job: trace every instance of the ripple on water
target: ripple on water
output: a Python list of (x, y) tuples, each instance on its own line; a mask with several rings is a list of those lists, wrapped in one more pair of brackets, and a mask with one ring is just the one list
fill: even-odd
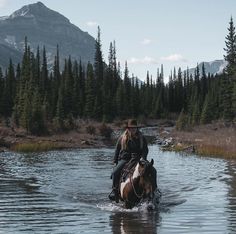
[(113, 155), (113, 149), (91, 149), (54, 152), (35, 154), (24, 154), (4, 153), (0, 154), (0, 233), (93, 233), (182, 233), (234, 233), (236, 229), (236, 193), (235, 178), (236, 164), (225, 160), (201, 158), (183, 155), (171, 152), (161, 152), (155, 144), (149, 147), (149, 157), (154, 159), (158, 175), (158, 182), (162, 195), (158, 209), (153, 212), (145, 212), (145, 204), (130, 210), (124, 209), (123, 205), (110, 203), (107, 197), (111, 188), (110, 174), (112, 169), (111, 163)]

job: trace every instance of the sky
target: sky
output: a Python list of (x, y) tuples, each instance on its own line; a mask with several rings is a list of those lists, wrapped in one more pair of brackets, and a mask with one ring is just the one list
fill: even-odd
[[(117, 57), (123, 70), (125, 61), (127, 61), (130, 75), (133, 75), (145, 81), (147, 72), (156, 80), (157, 70), (163, 63), (164, 71), (164, 75), (166, 79), (174, 67), (183, 69), (195, 67), (199, 63), (204, 61), (209, 62), (218, 59), (223, 59), (225, 43), (225, 37), (227, 34), (231, 15), (236, 23), (236, 0), (118, 0), (41, 0), (46, 6), (60, 13), (69, 19), (71, 23), (77, 26), (82, 30), (87, 32), (95, 38), (97, 37), (97, 27), (100, 26), (101, 30), (101, 36), (103, 56), (106, 62), (107, 61), (110, 42), (116, 41)], [(10, 14), (24, 5), (37, 2), (32, 0), (0, 0), (0, 16), (5, 16)]]

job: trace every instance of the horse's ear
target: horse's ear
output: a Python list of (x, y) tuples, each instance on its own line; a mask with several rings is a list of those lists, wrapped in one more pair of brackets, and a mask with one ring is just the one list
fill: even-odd
[(139, 165), (143, 167), (145, 165), (145, 161), (144, 160), (140, 160), (139, 163)]
[(152, 160), (151, 158), (151, 162), (150, 162), (153, 167), (154, 162), (153, 158)]

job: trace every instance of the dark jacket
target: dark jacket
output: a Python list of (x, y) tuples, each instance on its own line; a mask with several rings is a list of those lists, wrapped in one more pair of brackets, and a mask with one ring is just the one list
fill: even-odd
[[(147, 158), (148, 151), (147, 142), (144, 136), (140, 133), (140, 137), (142, 137), (142, 139), (141, 141), (140, 138), (132, 138), (132, 139), (128, 141), (127, 148), (128, 149), (122, 149), (121, 144), (122, 135), (118, 140), (116, 146), (115, 153), (114, 157), (113, 162), (117, 164), (119, 160), (123, 159), (129, 161), (132, 157), (136, 157), (138, 161), (141, 157), (145, 159)], [(142, 141), (142, 143), (140, 142)], [(142, 144), (142, 146), (140, 145)]]

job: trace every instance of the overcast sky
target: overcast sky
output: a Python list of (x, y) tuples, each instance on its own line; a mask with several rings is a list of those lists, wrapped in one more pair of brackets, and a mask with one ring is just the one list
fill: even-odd
[[(204, 61), (212, 61), (218, 59), (223, 59), (225, 43), (225, 38), (231, 15), (236, 23), (236, 0), (117, 0), (41, 0), (46, 6), (66, 16), (70, 21), (81, 29), (96, 37), (97, 33), (97, 26), (99, 25), (101, 29), (101, 36), (104, 59), (107, 60), (110, 41), (116, 40), (117, 58), (123, 67), (126, 59), (128, 62), (129, 71), (141, 79), (145, 79), (147, 70), (156, 78), (157, 69), (163, 63), (166, 78), (174, 66), (184, 69), (188, 66), (195, 67), (197, 63)], [(37, 2), (32, 0), (0, 0), (0, 16), (9, 15), (14, 11), (20, 8), (24, 5)]]

